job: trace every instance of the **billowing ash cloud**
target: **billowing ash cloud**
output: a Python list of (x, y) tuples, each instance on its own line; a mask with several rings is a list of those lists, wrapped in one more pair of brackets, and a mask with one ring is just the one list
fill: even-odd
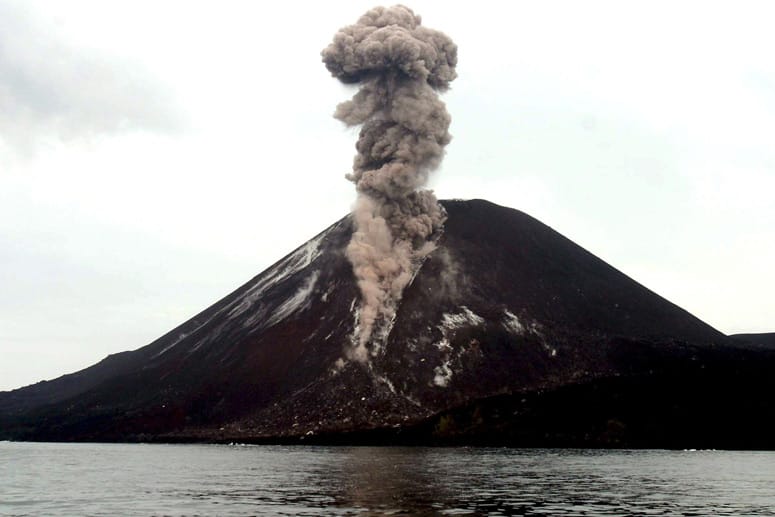
[(448, 132), (450, 117), (435, 91), (445, 91), (456, 76), (457, 48), (450, 38), (440, 32), (421, 26), (421, 18), (408, 8), (399, 5), (390, 8), (378, 7), (369, 11), (354, 24), (341, 29), (322, 53), (323, 61), (330, 72), (343, 83), (358, 83), (360, 88), (353, 98), (337, 107), (335, 117), (349, 126), (362, 125), (352, 172), (346, 177), (355, 183), (358, 195), (353, 211), (355, 231), (347, 249), (362, 295), (359, 317), (359, 337), (350, 357), (364, 362), (368, 357), (368, 346), (376, 329), (388, 327), (393, 318), (404, 287), (410, 282), (423, 258), (433, 250), (433, 241), (447, 216), (431, 191), (422, 189), (430, 172), (438, 166), (443, 156), (443, 148), (451, 139)]

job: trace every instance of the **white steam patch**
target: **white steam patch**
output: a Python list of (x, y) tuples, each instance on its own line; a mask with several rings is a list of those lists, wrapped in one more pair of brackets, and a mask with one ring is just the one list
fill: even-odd
[(558, 351), (550, 345), (541, 330), (542, 325), (534, 321), (527, 322), (521, 320), (514, 314), (508, 310), (504, 310), (504, 315), (501, 323), (505, 329), (514, 335), (519, 336), (524, 336), (531, 335), (538, 338), (542, 346), (551, 357), (556, 357)]
[(446, 335), (445, 333), (464, 326), (477, 326), (484, 323), (484, 319), (473, 312), (465, 306), (460, 306), (461, 312), (457, 313), (444, 313), (439, 328)]
[(450, 359), (448, 359), (442, 364), (434, 368), (434, 377), (433, 382), (435, 386), (442, 387), (446, 387), (448, 386), (453, 374), (450, 364)]
[[(189, 333), (182, 332), (178, 336), (175, 341), (165, 347), (151, 358), (154, 359), (162, 355), (174, 347), (189, 335)], [(194, 332), (196, 332), (197, 328)]]
[(524, 335), (526, 331), (526, 327), (520, 322), (519, 318), (508, 310), (504, 310), (504, 318), (502, 322), (503, 326), (509, 331), (514, 334), (519, 335)]
[(335, 362), (331, 370), (331, 375), (337, 375), (343, 370), (346, 365), (346, 362), (344, 358), (338, 358)]
[(314, 271), (305, 281), (303, 285), (299, 288), (293, 296), (283, 302), (275, 309), (262, 327), (267, 328), (272, 326), (278, 323), (294, 313), (305, 309), (309, 307), (311, 300), (311, 295), (314, 289), (320, 274), (320, 271)]
[(434, 346), (441, 351), (451, 351), (452, 349), (451, 345), (449, 341), (445, 336), (440, 342), (434, 343)]
[(432, 381), (433, 385), (443, 388), (449, 387), (454, 371), (451, 365), (461, 363), (462, 348), (456, 351), (451, 344), (451, 337), (455, 334), (458, 329), (465, 328), (476, 327), (484, 324), (485, 320), (480, 316), (476, 314), (465, 306), (461, 306), (459, 312), (453, 313), (443, 313), (441, 321), (437, 327), (442, 333), (442, 339), (432, 345), (442, 353), (442, 363), (438, 366), (434, 368), (434, 377)]

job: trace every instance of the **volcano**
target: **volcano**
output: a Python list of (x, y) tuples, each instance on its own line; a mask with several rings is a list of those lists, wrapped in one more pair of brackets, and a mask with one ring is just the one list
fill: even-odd
[(345, 217), (218, 302), (145, 347), (111, 356), (83, 371), (0, 394), (0, 439), (102, 441), (483, 444), (487, 445), (760, 448), (775, 447), (775, 406), (770, 395), (775, 387), (775, 350), (726, 336), (646, 288), (529, 215), (480, 200), (442, 202), (449, 217), (435, 245), (404, 292), (394, 318), (376, 329), (366, 362), (348, 360), (347, 352), (356, 336), (360, 293), (344, 251), (354, 230), (351, 216)]

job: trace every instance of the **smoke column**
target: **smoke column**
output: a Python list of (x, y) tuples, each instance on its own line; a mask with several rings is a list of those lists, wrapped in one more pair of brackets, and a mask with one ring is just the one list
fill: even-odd
[(345, 177), (355, 183), (358, 196), (353, 209), (355, 230), (346, 252), (352, 264), (362, 296), (358, 322), (359, 336), (349, 357), (362, 362), (368, 359), (368, 345), (376, 328), (392, 321), (403, 290), (424, 258), (434, 249), (433, 239), (447, 217), (431, 191), (422, 189), (430, 174), (441, 162), (444, 147), (451, 139), (448, 132), (450, 117), (435, 91), (445, 91), (456, 77), (457, 47), (445, 34), (421, 26), (421, 18), (407, 7), (398, 5), (390, 8), (377, 7), (364, 14), (356, 24), (345, 27), (336, 34), (333, 41), (322, 53), (323, 61), (331, 74), (345, 84), (359, 84), (360, 88), (352, 99), (338, 105), (334, 116), (349, 126), (361, 125), (352, 172)]

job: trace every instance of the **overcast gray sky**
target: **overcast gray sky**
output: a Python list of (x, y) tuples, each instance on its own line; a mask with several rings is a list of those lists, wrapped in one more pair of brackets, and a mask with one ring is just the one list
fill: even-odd
[[(347, 212), (354, 199), (353, 186), (343, 178), (350, 168), (357, 131), (344, 129), (330, 114), (353, 93), (328, 75), (319, 55), (339, 27), (353, 23), (374, 2), (134, 2), (0, 0), (0, 301), (0, 391), (81, 369), (112, 353), (141, 347), (234, 289)], [(443, 97), (452, 116), (453, 141), (432, 185), (440, 198), (484, 198), (533, 215), (656, 292), (724, 332), (775, 331), (775, 210), (772, 199), (775, 188), (775, 32), (771, 28), (775, 7), (770, 2), (415, 2), (406, 4), (423, 16), (424, 25), (447, 32), (459, 46), (459, 77)]]

